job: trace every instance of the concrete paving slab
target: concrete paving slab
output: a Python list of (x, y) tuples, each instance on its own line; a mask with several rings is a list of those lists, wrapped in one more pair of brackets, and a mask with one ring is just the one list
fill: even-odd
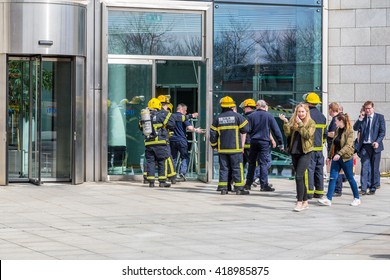
[(148, 260), (179, 259), (199, 260), (206, 259), (225, 260), (266, 259), (283, 260), (299, 259), (304, 260), (353, 259), (390, 259), (390, 178), (382, 178), (382, 186), (374, 196), (363, 196), (361, 206), (351, 207), (352, 196), (350, 188), (343, 188), (343, 196), (334, 198), (332, 207), (321, 207), (312, 199), (308, 210), (298, 213), (292, 211), (295, 200), (295, 183), (289, 179), (272, 179), (271, 180), (277, 191), (270, 193), (260, 192), (258, 188), (252, 190), (249, 196), (238, 196), (232, 193), (222, 196), (216, 191), (216, 183), (182, 182), (167, 189), (151, 188), (139, 182), (104, 182), (73, 185), (49, 183), (38, 186), (26, 184), (15, 184), (0, 188), (0, 259), (25, 259), (104, 260), (111, 259)]

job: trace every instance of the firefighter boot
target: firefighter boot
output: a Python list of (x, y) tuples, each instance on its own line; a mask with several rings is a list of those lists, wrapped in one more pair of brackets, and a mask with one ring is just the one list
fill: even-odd
[(172, 185), (164, 181), (160, 181), (159, 186), (159, 187), (168, 188)]
[(150, 188), (154, 188), (155, 186), (154, 181), (149, 181), (149, 186)]

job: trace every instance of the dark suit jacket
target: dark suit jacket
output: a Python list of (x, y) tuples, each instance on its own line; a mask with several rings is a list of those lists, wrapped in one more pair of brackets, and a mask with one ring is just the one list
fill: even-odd
[[(386, 131), (386, 127), (385, 120), (383, 115), (375, 112), (374, 115), (371, 126), (371, 142), (377, 142), (379, 145), (375, 152), (378, 153), (384, 150), (383, 141)], [(365, 137), (365, 132), (368, 120), (369, 119), (366, 115), (362, 121), (358, 119), (355, 123), (353, 127), (354, 131), (360, 131), (360, 135), (357, 147), (357, 153), (361, 150), (363, 145), (363, 141)]]

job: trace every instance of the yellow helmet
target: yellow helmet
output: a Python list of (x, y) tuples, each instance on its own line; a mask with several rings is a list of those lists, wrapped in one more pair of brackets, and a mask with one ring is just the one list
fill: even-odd
[(139, 104), (145, 101), (145, 97), (143, 96), (134, 96), (129, 103), (132, 104)]
[(236, 105), (233, 99), (229, 96), (224, 96), (226, 97), (221, 98), (220, 103), (221, 107), (224, 108), (231, 108), (236, 106)]
[(247, 99), (245, 100), (241, 103), (239, 107), (241, 108), (248, 107), (256, 107), (256, 103), (255, 100), (251, 99)]
[(170, 95), (160, 95), (157, 97), (160, 102), (163, 103), (170, 103)]
[(305, 95), (305, 100), (307, 103), (314, 104), (320, 104), (321, 102), (320, 98), (315, 92), (311, 92)]
[(148, 108), (150, 109), (154, 109), (161, 110), (162, 106), (161, 102), (156, 98), (152, 98), (148, 103)]
[(169, 112), (172, 112), (173, 108), (173, 104), (172, 103), (168, 103), (168, 108)]

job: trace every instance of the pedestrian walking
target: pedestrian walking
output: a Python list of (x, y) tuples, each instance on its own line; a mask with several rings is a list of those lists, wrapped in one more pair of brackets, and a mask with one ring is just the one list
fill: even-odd
[(336, 125), (337, 127), (334, 138), (332, 142), (330, 155), (328, 157), (327, 161), (331, 161), (330, 174), (330, 182), (329, 180), (327, 195), (319, 200), (320, 205), (328, 206), (332, 206), (332, 199), (336, 183), (340, 170), (343, 170), (353, 192), (354, 199), (350, 205), (353, 206), (359, 206), (361, 203), (356, 182), (354, 178), (353, 169), (354, 143), (354, 134), (348, 114), (340, 112), (336, 117)]
[(352, 128), (356, 131), (360, 131), (360, 136), (356, 148), (357, 151), (360, 155), (363, 167), (370, 167), (370, 190), (368, 194), (373, 195), (375, 194), (377, 189), (380, 185), (380, 167), (381, 153), (384, 149), (383, 142), (386, 132), (386, 127), (385, 120), (383, 115), (375, 112), (373, 101), (367, 101), (363, 104), (365, 111), (365, 116), (360, 115)]
[[(330, 150), (335, 133), (335, 132), (337, 128), (335, 119), (338, 114), (343, 111), (342, 107), (339, 103), (335, 102), (331, 102), (328, 107), (328, 113), (331, 118), (332, 118), (330, 123), (329, 124), (328, 128), (326, 142), (327, 140), (327, 158), (330, 154)], [(333, 196), (337, 197), (342, 195), (342, 191), (344, 178), (346, 179), (344, 174), (341, 170), (340, 176), (339, 174), (336, 184), (335, 191)], [(327, 165), (329, 168), (330, 169), (330, 165)]]
[(291, 156), (293, 165), (295, 172), (295, 177), (297, 197), (297, 201), (293, 211), (299, 212), (308, 209), (308, 202), (307, 189), (304, 182), (304, 175), (311, 162), (311, 154), (313, 150), (315, 138), (316, 125), (312, 118), (311, 120), (309, 107), (304, 103), (300, 103), (295, 108), (293, 116), (288, 120), (284, 114), (280, 114), (279, 117), (284, 123), (283, 128), (285, 135), (289, 142), (288, 150)]

